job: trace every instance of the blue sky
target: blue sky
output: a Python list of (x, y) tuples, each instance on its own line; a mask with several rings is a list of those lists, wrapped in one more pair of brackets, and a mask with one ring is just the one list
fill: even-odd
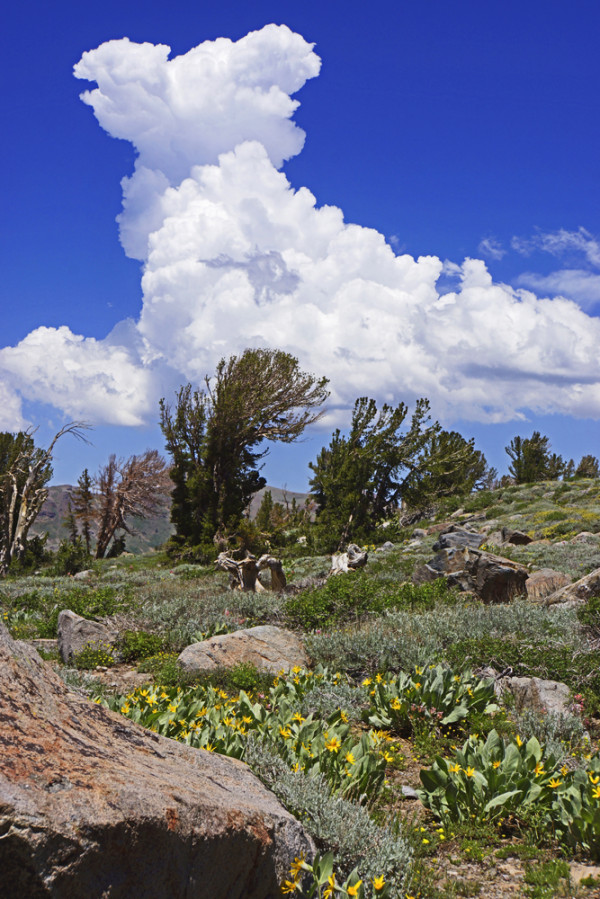
[[(600, 7), (586, 2), (418, 3), (356, 2), (132, 3), (126, 4), (24, 3), (9, 10), (3, 36), (3, 143), (2, 338), (0, 342), (0, 429), (37, 425), (40, 443), (73, 417), (92, 422), (91, 448), (66, 439), (56, 448), (56, 482), (73, 482), (84, 467), (95, 470), (112, 451), (124, 455), (161, 445), (156, 400), (187, 380), (200, 381), (219, 357), (252, 345), (281, 346), (298, 355), (304, 366), (332, 378), (333, 395), (326, 427), (299, 446), (274, 451), (265, 470), (271, 483), (304, 489), (308, 465), (335, 425), (344, 425), (354, 397), (365, 394), (396, 403), (429, 395), (435, 417), (475, 439), (492, 464), (505, 471), (509, 438), (541, 429), (565, 457), (599, 452), (600, 370), (596, 349), (600, 332), (599, 118), (597, 114)], [(204, 69), (188, 51), (221, 37), (242, 44), (205, 45), (214, 69)], [(122, 179), (134, 175), (131, 201), (119, 228), (114, 220), (122, 211)], [(148, 46), (162, 44), (189, 62), (175, 67)], [(86, 106), (78, 95), (99, 85), (103, 96)], [(93, 51), (74, 78), (73, 68), (87, 51)], [(289, 28), (261, 32), (270, 22)]]

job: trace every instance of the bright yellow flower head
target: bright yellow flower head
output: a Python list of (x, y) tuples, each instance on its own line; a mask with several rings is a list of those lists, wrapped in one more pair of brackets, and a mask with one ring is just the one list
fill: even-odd
[(341, 747), (341, 743), (340, 739), (334, 736), (325, 742), (325, 747), (329, 752), (333, 752), (337, 753)]
[(381, 891), (385, 885), (385, 881), (383, 876), (378, 876), (380, 877), (376, 877), (373, 881), (373, 886), (376, 892)]
[(356, 884), (347, 888), (348, 896), (353, 896), (353, 897), (357, 896), (361, 885), (364, 882), (360, 879)]
[(600, 799), (600, 786), (596, 786), (592, 791), (593, 798)]
[(473, 767), (469, 766), (468, 768), (467, 766), (466, 773), (465, 771), (467, 777), (473, 777), (475, 774), (475, 770)]
[(538, 762), (535, 767), (534, 772), (536, 776), (545, 773), (544, 770), (544, 766), (542, 762)]
[(588, 775), (590, 782), (594, 785), (598, 784), (600, 780), (600, 776), (596, 776), (591, 773), (593, 772), (589, 772)]
[(295, 858), (290, 867), (290, 873), (296, 880), (302, 867), (305, 860), (305, 854), (301, 852), (301, 855)]
[(516, 737), (516, 742), (519, 747), (523, 746), (523, 742), (520, 736), (518, 734)]
[(501, 762), (500, 761), (496, 761), (494, 762), (493, 763), (493, 768), (496, 769), (500, 766)]
[(345, 761), (349, 764), (351, 765), (355, 764), (355, 758), (352, 752), (348, 752), (345, 757)]
[(449, 767), (449, 769), (451, 773), (459, 773), (461, 769), (461, 766), (457, 763), (453, 765)]
[(563, 781), (553, 777), (550, 781), (549, 786), (554, 789), (562, 785)]

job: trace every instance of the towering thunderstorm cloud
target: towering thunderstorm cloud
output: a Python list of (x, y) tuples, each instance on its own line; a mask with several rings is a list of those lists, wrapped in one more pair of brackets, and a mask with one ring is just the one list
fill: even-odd
[[(378, 231), (345, 222), (340, 208), (319, 207), (308, 188), (293, 190), (281, 169), (285, 161), (302, 150), (305, 134), (291, 120), (298, 103), (290, 97), (319, 72), (320, 62), (309, 43), (286, 27), (270, 25), (235, 42), (225, 39), (205, 42), (182, 56), (169, 59), (170, 47), (115, 39), (83, 54), (74, 74), (98, 85), (81, 95), (108, 134), (131, 141), (138, 153), (134, 173), (123, 179), (123, 210), (118, 221), (125, 254), (143, 261), (143, 304), (138, 321), (121, 323), (101, 342), (73, 334), (68, 327), (36, 329), (16, 346), (0, 350), (0, 393), (13, 426), (20, 424), (18, 396), (52, 403), (70, 416), (131, 425), (156, 418), (156, 396), (183, 380), (200, 381), (220, 358), (249, 346), (280, 347), (298, 356), (303, 367), (332, 379), (333, 405), (347, 409), (359, 394), (390, 400), (430, 397), (437, 417), (492, 421), (522, 417), (524, 410), (600, 417), (600, 322), (568, 298), (543, 299), (529, 290), (494, 283), (483, 261), (469, 258), (460, 265), (446, 263), (434, 256), (397, 256)], [(436, 286), (442, 272), (456, 288), (442, 293)]]

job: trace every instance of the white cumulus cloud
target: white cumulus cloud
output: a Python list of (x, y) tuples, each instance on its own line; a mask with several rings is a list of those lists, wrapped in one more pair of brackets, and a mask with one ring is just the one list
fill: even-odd
[[(0, 373), (13, 392), (54, 404), (74, 417), (132, 425), (156, 417), (156, 399), (175, 383), (202, 380), (220, 358), (250, 346), (282, 348), (298, 356), (303, 367), (331, 378), (333, 407), (348, 409), (359, 394), (393, 402), (428, 396), (438, 417), (498, 421), (522, 417), (524, 410), (600, 417), (600, 323), (571, 300), (538, 298), (533, 281), (515, 288), (493, 282), (483, 260), (444, 261), (434, 256), (397, 255), (378, 231), (345, 222), (341, 208), (317, 205), (309, 188), (293, 190), (281, 168), (284, 161), (302, 150), (305, 135), (291, 120), (297, 103), (291, 96), (319, 71), (320, 62), (310, 44), (284, 26), (271, 25), (236, 42), (224, 39), (205, 43), (172, 60), (169, 47), (112, 40), (84, 54), (74, 73), (98, 85), (82, 95), (107, 133), (131, 141), (138, 153), (134, 174), (124, 179), (120, 233), (125, 253), (143, 261), (143, 304), (138, 320), (118, 327), (103, 342), (73, 334), (68, 328), (39, 328), (15, 346), (0, 351)], [(490, 237), (480, 251), (495, 259), (504, 250)], [(591, 255), (588, 232), (577, 232)]]

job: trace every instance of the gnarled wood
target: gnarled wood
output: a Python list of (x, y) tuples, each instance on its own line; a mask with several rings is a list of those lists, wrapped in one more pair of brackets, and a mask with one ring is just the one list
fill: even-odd
[(287, 581), (283, 569), (282, 561), (264, 553), (258, 560), (258, 567), (259, 571), (263, 570), (268, 567), (271, 573), (271, 589), (275, 592), (282, 592), (287, 587)]
[(368, 560), (368, 553), (355, 544), (349, 544), (345, 553), (336, 554), (332, 555), (332, 565), (330, 575), (335, 575), (357, 570), (365, 566)]

